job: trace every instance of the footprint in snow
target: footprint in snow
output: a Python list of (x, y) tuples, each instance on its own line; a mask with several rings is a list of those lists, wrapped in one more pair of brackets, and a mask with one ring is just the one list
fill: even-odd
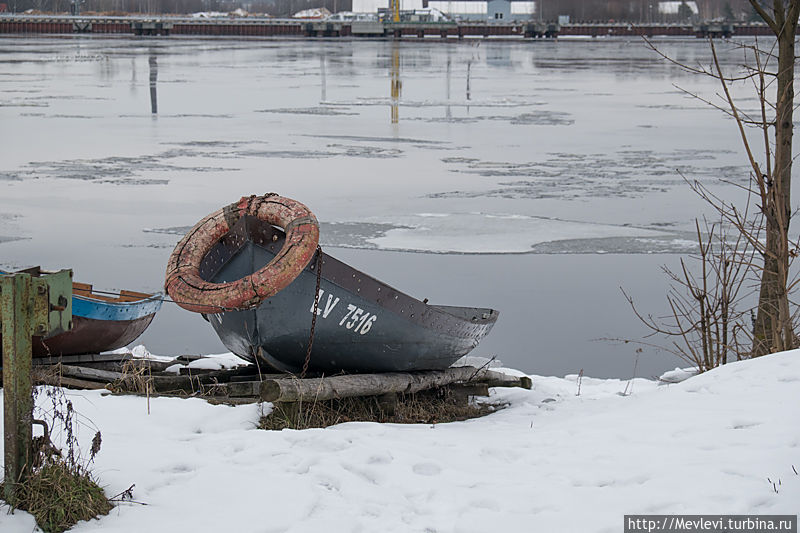
[(747, 429), (760, 426), (762, 422), (752, 421), (735, 421), (730, 427), (730, 429)]
[(170, 469), (171, 473), (182, 474), (188, 473), (194, 471), (194, 467), (192, 466), (187, 465), (183, 464), (179, 464)]
[(390, 454), (377, 454), (370, 457), (367, 462), (369, 464), (387, 464), (391, 463), (393, 459)]
[(414, 473), (420, 475), (429, 476), (433, 476), (437, 475), (441, 473), (441, 468), (437, 465), (433, 463), (416, 463), (412, 468)]

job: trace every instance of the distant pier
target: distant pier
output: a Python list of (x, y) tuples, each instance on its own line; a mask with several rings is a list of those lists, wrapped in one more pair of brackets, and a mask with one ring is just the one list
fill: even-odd
[(245, 17), (241, 18), (215, 18), (124, 16), (61, 16), (0, 14), (0, 34), (103, 34), (225, 36), (292, 37), (342, 37), (427, 38), (453, 39), (472, 38), (545, 39), (564, 36), (610, 37), (647, 36), (720, 37), (770, 35), (770, 29), (763, 23), (702, 23), (693, 25), (613, 23), (593, 22), (562, 24), (528, 21), (483, 22), (479, 21), (428, 22), (332, 21)]

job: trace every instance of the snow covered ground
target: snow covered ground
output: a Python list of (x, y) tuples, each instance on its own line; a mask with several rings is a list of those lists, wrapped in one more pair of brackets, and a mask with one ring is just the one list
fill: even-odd
[[(638, 379), (631, 382), (582, 378), (579, 388), (577, 375), (563, 378), (533, 376), (533, 390), (495, 390), (492, 401), (511, 403), (508, 408), (481, 419), (442, 425), (409, 425), (350, 423), (324, 429), (272, 432), (255, 429), (259, 406), (212, 406), (201, 400), (151, 399), (149, 416), (144, 398), (104, 396), (101, 392), (68, 392), (85, 421), (80, 437), (91, 440), (95, 426), (102, 430), (103, 446), (94, 470), (110, 496), (135, 484), (135, 499), (148, 505), (122, 504), (101, 520), (78, 524), (73, 530), (136, 533), (143, 531), (244, 532), (379, 531), (415, 532), (622, 531), (623, 515), (641, 513), (714, 513), (797, 514), (800, 502), (800, 430), (797, 407), (800, 403), (800, 350), (733, 364), (673, 385)], [(32, 532), (35, 522), (26, 512), (0, 515), (0, 532)]]

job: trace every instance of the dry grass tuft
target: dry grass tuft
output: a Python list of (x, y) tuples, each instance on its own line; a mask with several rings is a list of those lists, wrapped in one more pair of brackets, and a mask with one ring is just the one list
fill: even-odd
[(26, 481), (18, 486), (16, 507), (29, 512), (34, 516), (37, 524), (45, 533), (60, 533), (70, 528), (80, 521), (87, 520), (108, 514), (113, 506), (87, 470), (70, 468), (66, 460), (55, 456), (33, 472)]
[(397, 395), (396, 404), (376, 396), (348, 398), (313, 402), (283, 403), (275, 403), (271, 413), (261, 418), (259, 428), (269, 430), (322, 428), (346, 422), (365, 421), (387, 423), (434, 424), (465, 420), (484, 416), (504, 407), (496, 405), (474, 402), (443, 388), (409, 395)]
[[(107, 514), (113, 508), (113, 504), (105, 495), (92, 476), (89, 469), (102, 445), (101, 431), (96, 431), (87, 455), (81, 453), (75, 432), (76, 414), (72, 403), (62, 388), (55, 386), (46, 386), (33, 389), (34, 398), (41, 394), (50, 400), (50, 408), (36, 407), (34, 413), (43, 419), (34, 419), (32, 423), (43, 427), (43, 436), (34, 437), (28, 473), (20, 482), (15, 484), (9, 503), (15, 508), (25, 510), (33, 515), (39, 527), (47, 533), (61, 533), (79, 522)], [(63, 447), (59, 450), (50, 439), (51, 428), (57, 428), (63, 440)], [(60, 378), (56, 370), (37, 376), (57, 383)], [(0, 495), (5, 495), (5, 488), (0, 483)]]

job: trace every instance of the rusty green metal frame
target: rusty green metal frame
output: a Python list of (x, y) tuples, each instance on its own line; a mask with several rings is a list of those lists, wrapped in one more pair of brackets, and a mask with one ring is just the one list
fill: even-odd
[(0, 315), (2, 319), (2, 346), (4, 413), (4, 498), (13, 508), (16, 504), (18, 484), (24, 482), (29, 470), (31, 458), (33, 400), (31, 379), (32, 357), (32, 335), (47, 337), (70, 330), (72, 326), (71, 300), (72, 290), (72, 270), (64, 270), (34, 278), (26, 272), (0, 276)]

